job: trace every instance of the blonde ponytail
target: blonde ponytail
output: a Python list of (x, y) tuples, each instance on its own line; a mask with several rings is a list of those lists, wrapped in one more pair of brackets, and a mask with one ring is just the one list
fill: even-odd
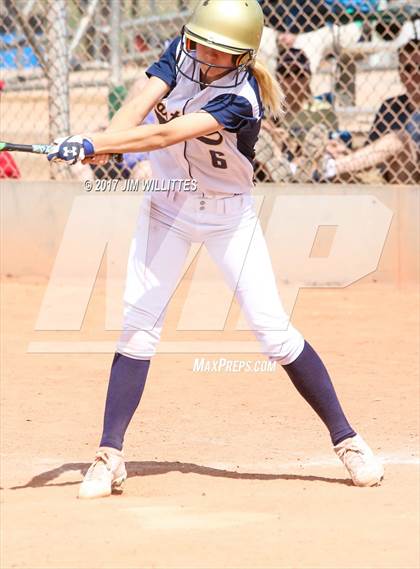
[(251, 70), (258, 83), (260, 89), (262, 101), (267, 113), (273, 117), (279, 117), (283, 112), (284, 95), (278, 82), (263, 63), (256, 59), (251, 65)]

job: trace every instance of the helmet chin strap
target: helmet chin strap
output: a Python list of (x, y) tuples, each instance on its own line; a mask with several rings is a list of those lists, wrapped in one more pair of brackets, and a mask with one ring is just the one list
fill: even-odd
[(207, 76), (210, 69), (209, 66), (207, 69), (204, 74), (201, 68), (200, 68), (199, 72), (200, 82), (200, 86), (202, 89), (206, 87), (207, 86), (209, 82)]

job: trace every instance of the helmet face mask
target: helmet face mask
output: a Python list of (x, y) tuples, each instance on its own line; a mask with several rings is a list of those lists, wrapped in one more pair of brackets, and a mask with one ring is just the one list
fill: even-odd
[[(231, 66), (220, 65), (204, 61), (199, 59), (196, 54), (196, 44), (201, 42), (193, 40), (186, 35), (185, 27), (182, 32), (181, 44), (178, 56), (176, 60), (176, 67), (177, 73), (179, 73), (193, 82), (198, 84), (202, 87), (225, 88), (229, 88), (236, 87), (244, 81), (248, 72), (248, 67), (255, 57), (255, 54), (250, 50), (243, 51), (236, 54), (232, 54), (233, 61)], [(216, 85), (212, 82), (234, 72), (231, 84)], [(221, 74), (216, 78), (208, 79), (208, 72), (212, 69), (220, 70)], [(213, 49), (227, 53), (230, 52), (225, 51), (224, 46), (214, 45)], [(191, 61), (193, 62), (192, 69), (187, 71), (187, 67), (186, 63)], [(204, 73), (201, 66), (205, 66), (207, 68)], [(199, 74), (195, 73), (198, 67), (200, 70)], [(204, 41), (202, 45), (209, 46)]]

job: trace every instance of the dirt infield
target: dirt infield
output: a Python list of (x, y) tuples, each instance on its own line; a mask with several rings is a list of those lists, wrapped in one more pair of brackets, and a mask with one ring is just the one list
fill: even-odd
[[(123, 495), (90, 502), (76, 500), (77, 485), (90, 462), (98, 439), (111, 354), (27, 354), (28, 342), (41, 337), (71, 339), (89, 338), (114, 339), (115, 333), (102, 331), (104, 292), (100, 285), (95, 292), (81, 332), (34, 332), (34, 325), (47, 281), (30, 282), (9, 277), (2, 284), (3, 357), (2, 418), (2, 567), (7, 568), (298, 568), (418, 568), (418, 382), (419, 310), (417, 288), (361, 282), (345, 289), (301, 290), (294, 314), (294, 322), (320, 352), (330, 370), (349, 417), (386, 463), (386, 479), (379, 488), (357, 488), (350, 485), (345, 471), (332, 452), (324, 428), (295, 391), (281, 369), (270, 373), (193, 373), (193, 354), (159, 355), (154, 359), (143, 401), (125, 441), (129, 476)], [(165, 333), (174, 325), (169, 314)], [(194, 339), (194, 333), (183, 332), (185, 339)], [(243, 355), (223, 355), (241, 360)], [(204, 307), (214, 299), (203, 299)]]

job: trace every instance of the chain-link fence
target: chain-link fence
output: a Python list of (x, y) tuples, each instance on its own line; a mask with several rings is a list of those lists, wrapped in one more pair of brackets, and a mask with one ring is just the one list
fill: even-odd
[[(260, 0), (266, 20), (260, 57), (279, 80), (285, 96), (284, 113), (281, 118), (265, 117), (256, 151), (256, 178), (262, 181), (287, 182), (325, 179), (335, 181), (347, 180), (416, 183), (419, 175), (418, 166), (420, 77), (419, 73), (420, 1), (414, 0), (408, 2), (377, 0)], [(197, 0), (1, 0), (0, 31), (1, 111), (1, 140), (22, 143), (45, 143), (60, 135), (103, 130), (121, 103), (141, 89), (145, 68), (159, 57), (168, 41), (177, 35), (191, 13)], [(86, 169), (55, 169), (38, 155), (0, 153), (0, 176), (21, 176), (27, 179), (45, 179), (70, 175), (87, 176)], [(104, 168), (89, 169), (89, 176), (148, 176), (147, 157), (130, 155), (121, 165), (112, 163)]]

